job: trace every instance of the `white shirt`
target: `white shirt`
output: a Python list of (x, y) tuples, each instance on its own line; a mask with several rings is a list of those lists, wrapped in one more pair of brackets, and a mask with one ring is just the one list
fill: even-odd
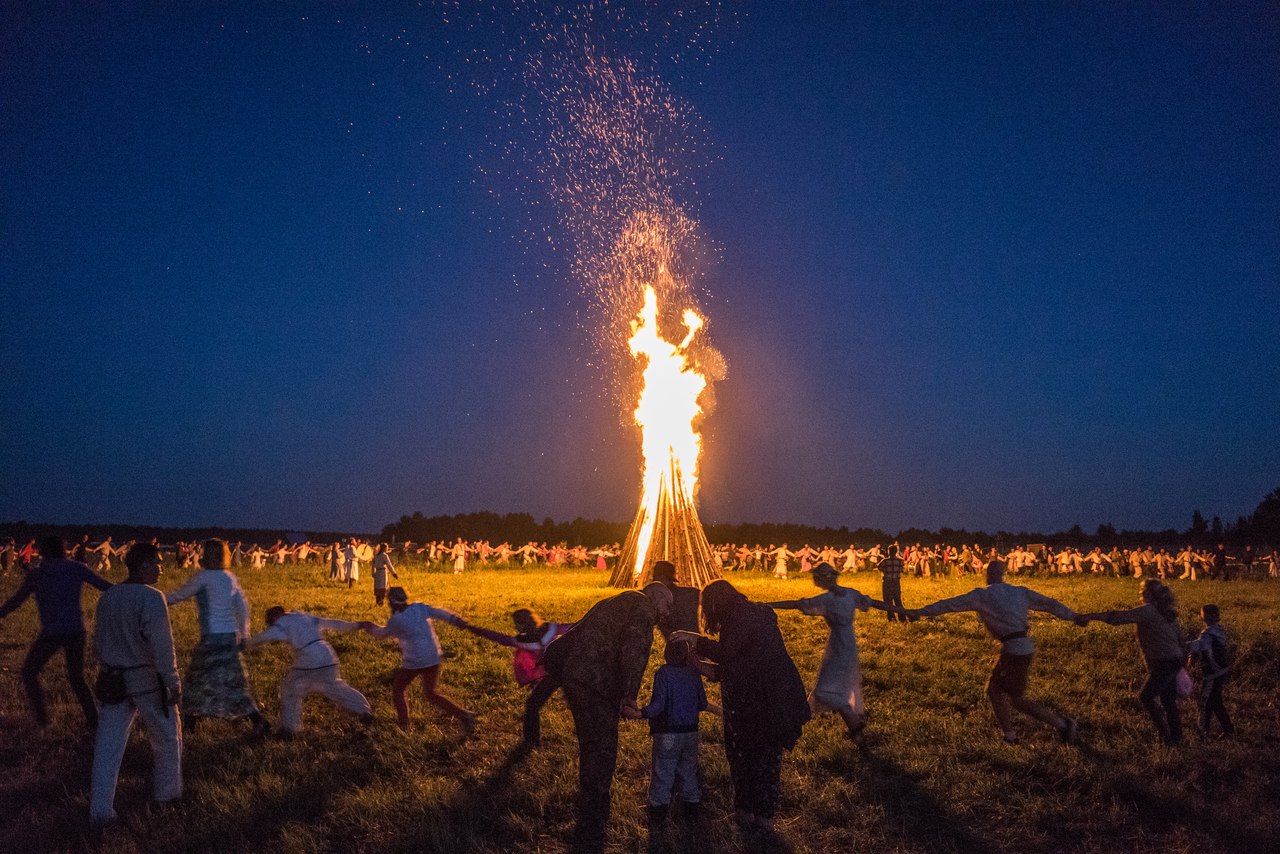
[(395, 638), (400, 647), (403, 659), (402, 666), (406, 669), (420, 669), (440, 664), (441, 649), (432, 624), (432, 619), (441, 619), (453, 625), (462, 625), (461, 618), (449, 611), (421, 603), (412, 603), (403, 610), (392, 614), (385, 627), (374, 627), (372, 635), (380, 639), (390, 637)]
[(166, 595), (166, 603), (171, 605), (196, 596), (202, 636), (217, 634), (235, 634), (240, 641), (249, 637), (249, 617), (247, 601), (235, 576), (230, 571), (201, 569), (182, 586)]
[(273, 641), (287, 642), (295, 649), (293, 668), (304, 670), (318, 669), (338, 664), (335, 650), (321, 635), (322, 630), (346, 632), (359, 628), (359, 623), (319, 617), (303, 612), (292, 611), (280, 616), (273, 625), (249, 639), (246, 645), (253, 646)]
[[(1076, 613), (1062, 603), (1030, 589), (1001, 582), (972, 590), (968, 593), (942, 600), (918, 609), (923, 616), (933, 616), (952, 612), (975, 611), (991, 635), (997, 639), (1029, 630), (1029, 611), (1033, 610), (1050, 613), (1064, 620), (1074, 620)], [(1012, 655), (1031, 655), (1034, 651), (1034, 644), (1028, 636), (1002, 641), (1004, 651)]]
[(152, 672), (157, 673), (168, 688), (175, 689), (179, 683), (169, 617), (164, 595), (157, 589), (148, 585), (125, 583), (115, 585), (104, 592), (99, 599), (96, 612), (93, 641), (96, 656), (102, 664), (126, 669), (125, 681), (131, 693), (140, 693), (155, 689), (155, 677)]

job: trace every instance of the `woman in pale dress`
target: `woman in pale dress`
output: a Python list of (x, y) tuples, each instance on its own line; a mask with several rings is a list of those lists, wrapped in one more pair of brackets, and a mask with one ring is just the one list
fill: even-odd
[(780, 547), (769, 552), (770, 556), (775, 557), (774, 578), (787, 578), (787, 561), (788, 557), (792, 557), (796, 554), (788, 550), (786, 543), (783, 543)]
[(805, 599), (764, 603), (772, 608), (798, 610), (807, 615), (825, 618), (830, 630), (814, 688), (809, 697), (811, 708), (815, 714), (829, 711), (838, 714), (846, 724), (850, 739), (860, 743), (866, 720), (856, 636), (853, 629), (854, 612), (871, 607), (887, 611), (895, 610), (881, 601), (867, 596), (854, 589), (838, 585), (839, 571), (825, 561), (812, 569), (812, 581), (825, 593)]

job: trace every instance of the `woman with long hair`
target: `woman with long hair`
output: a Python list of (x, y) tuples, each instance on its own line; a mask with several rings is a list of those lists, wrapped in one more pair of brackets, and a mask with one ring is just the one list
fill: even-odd
[(1170, 746), (1181, 743), (1182, 729), (1178, 703), (1177, 676), (1186, 658), (1186, 639), (1178, 620), (1176, 601), (1172, 590), (1158, 579), (1146, 579), (1141, 586), (1142, 606), (1127, 610), (1117, 610), (1080, 615), (1084, 619), (1104, 622), (1110, 625), (1135, 625), (1138, 644), (1147, 667), (1148, 677), (1138, 695), (1139, 701), (1150, 716), (1161, 741)]
[(850, 739), (860, 743), (866, 723), (866, 714), (863, 699), (857, 641), (853, 626), (855, 611), (873, 607), (887, 612), (895, 609), (854, 589), (839, 585), (839, 571), (825, 561), (812, 569), (812, 581), (824, 593), (810, 598), (766, 603), (768, 607), (778, 610), (797, 610), (809, 616), (822, 617), (828, 625), (830, 631), (813, 691), (809, 695), (810, 707), (815, 714), (829, 711), (838, 714), (847, 726)]
[(226, 542), (219, 539), (209, 539), (203, 545), (200, 562), (201, 569), (179, 588), (167, 594), (166, 601), (170, 605), (195, 597), (199, 614), (200, 639), (192, 654), (187, 670), (183, 677), (182, 715), (185, 726), (192, 729), (201, 717), (249, 718), (255, 734), (265, 735), (270, 727), (250, 693), (248, 679), (240, 654), (240, 645), (249, 638), (249, 616), (247, 600), (234, 574), (230, 572), (230, 551)]
[(703, 589), (701, 596), (701, 612), (705, 635), (681, 631), (673, 632), (670, 641), (688, 640), (695, 643), (698, 655), (714, 663), (714, 676), (720, 682), (724, 721), (725, 748), (734, 788), (735, 818), (745, 829), (771, 830), (779, 796), (782, 752), (793, 749), (810, 714), (803, 682), (783, 643), (774, 611), (766, 605), (750, 601), (727, 581), (716, 580)]

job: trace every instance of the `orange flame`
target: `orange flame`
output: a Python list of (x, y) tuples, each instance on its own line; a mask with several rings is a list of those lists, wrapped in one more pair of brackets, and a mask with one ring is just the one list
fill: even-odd
[(667, 488), (683, 491), (685, 499), (692, 505), (697, 480), (701, 438), (694, 425), (703, 410), (698, 400), (707, 385), (707, 378), (697, 370), (688, 357), (687, 349), (705, 321), (692, 309), (684, 310), (683, 319), (687, 332), (678, 345), (664, 339), (658, 329), (658, 303), (656, 289), (646, 284), (643, 306), (631, 325), (630, 349), (633, 357), (644, 362), (640, 395), (633, 415), (642, 432), (643, 476), (642, 508), (643, 520), (638, 539), (634, 577), (640, 576), (654, 529), (658, 502), (664, 479), (672, 479)]

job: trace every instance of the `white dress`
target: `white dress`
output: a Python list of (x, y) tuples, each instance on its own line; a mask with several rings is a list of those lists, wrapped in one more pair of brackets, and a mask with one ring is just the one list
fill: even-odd
[(855, 610), (866, 603), (868, 597), (850, 588), (841, 588), (841, 596), (829, 591), (817, 596), (801, 600), (801, 611), (806, 615), (823, 617), (831, 629), (819, 669), (816, 683), (810, 697), (811, 708), (816, 712), (850, 710), (858, 714), (864, 713), (858, 649), (853, 624)]

